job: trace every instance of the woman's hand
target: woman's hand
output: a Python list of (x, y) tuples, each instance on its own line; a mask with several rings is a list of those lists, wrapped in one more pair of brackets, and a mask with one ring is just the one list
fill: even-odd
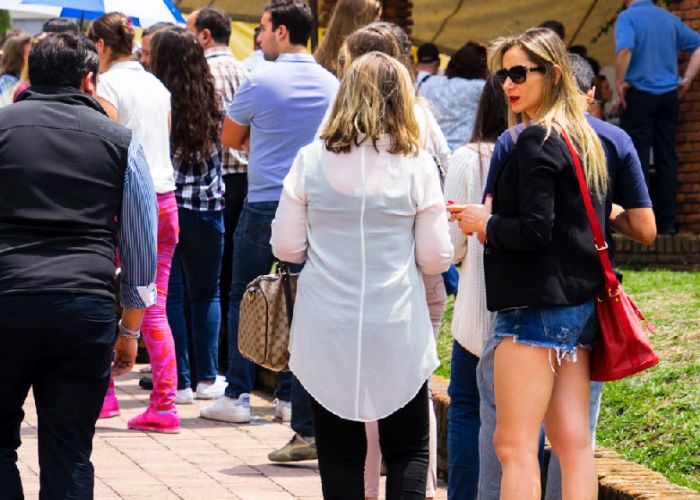
[(469, 204), (465, 206), (463, 210), (456, 215), (460, 227), (463, 232), (468, 235), (476, 233), (480, 241), (485, 241), (485, 229), (488, 221), (492, 214), (492, 200), (489, 195), (483, 204)]
[(119, 334), (118, 335), (115, 345), (115, 355), (112, 367), (112, 376), (117, 377), (129, 373), (132, 369), (134, 365), (138, 347), (138, 341), (134, 339), (129, 339)]

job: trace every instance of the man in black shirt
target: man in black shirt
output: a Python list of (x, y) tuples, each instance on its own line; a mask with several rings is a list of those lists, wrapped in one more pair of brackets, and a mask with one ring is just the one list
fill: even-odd
[[(95, 425), (109, 381), (111, 359), (113, 375), (125, 374), (133, 366), (144, 309), (155, 302), (155, 288), (157, 203), (144, 154), (127, 129), (111, 121), (93, 98), (99, 62), (94, 44), (77, 34), (61, 33), (48, 36), (37, 44), (29, 55), (29, 75), (33, 86), (20, 94), (19, 102), (0, 110), (0, 390), (4, 396), (0, 409), (0, 500), (24, 498), (16, 464), (24, 402), (32, 386), (38, 417), (41, 498), (89, 498), (93, 497), (94, 472), (90, 459)], [(117, 327), (115, 316), (115, 253), (119, 249), (123, 278), (120, 293), (123, 315)]]

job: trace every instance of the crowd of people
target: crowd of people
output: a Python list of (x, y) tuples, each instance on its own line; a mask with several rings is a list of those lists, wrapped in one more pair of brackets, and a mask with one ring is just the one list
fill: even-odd
[[(252, 58), (238, 62), (229, 50), (231, 23), (224, 11), (208, 6), (189, 14), (186, 28), (163, 23), (145, 29), (138, 46), (130, 19), (117, 12), (94, 19), (84, 37), (74, 23), (60, 18), (49, 21), (37, 37), (15, 32), (4, 42), (0, 88), (0, 361), (7, 401), (0, 408), (0, 500), (24, 497), (16, 464), (25, 397), (33, 386), (38, 415), (41, 494), (46, 498), (91, 498), (95, 478), (90, 458), (96, 420), (120, 414), (113, 378), (132, 370), (140, 336), (148, 352), (152, 377), (140, 381), (151, 393), (149, 406), (127, 424), (133, 430), (170, 433), (180, 431), (177, 406), (210, 399), (200, 417), (239, 424), (249, 423), (257, 367), (238, 350), (239, 313), (247, 284), (283, 261), (299, 276), (290, 340), (290, 371), (279, 373), (274, 417), (292, 424), (293, 438), (268, 456), (274, 463), (318, 459), (325, 499), (377, 499), (381, 463), (387, 466), (387, 499), (432, 499), (437, 489), (437, 428), (429, 379), (437, 366), (436, 339), (449, 293), (455, 293), (448, 420), (448, 494), (450, 499), (533, 499), (541, 497), (540, 471), (545, 433), (554, 450), (547, 474), (546, 499), (597, 499), (593, 451), (602, 384), (590, 381), (589, 357), (598, 329), (593, 299), (604, 281), (566, 137), (584, 166), (587, 186), (612, 251), (612, 231), (649, 245), (659, 231), (672, 232), (675, 173), (671, 117), (700, 67), (700, 36), (648, 0), (630, 0), (616, 27), (621, 124), (631, 135), (607, 121), (612, 87), (583, 47), (565, 47), (563, 26), (554, 20), (485, 45), (470, 40), (452, 56), (442, 75), (438, 47), (424, 43), (413, 59), (410, 39), (400, 26), (382, 21), (378, 0), (338, 0), (320, 47), (311, 55), (306, 49), (314, 24), (310, 8), (300, 0), (271, 0), (262, 14)], [(657, 176), (666, 177), (656, 217), (647, 186), (652, 142)], [(678, 75), (676, 54), (682, 50), (692, 54), (683, 80)], [(462, 265), (457, 287), (447, 272), (453, 264)], [(658, 47), (664, 29), (675, 33)]]

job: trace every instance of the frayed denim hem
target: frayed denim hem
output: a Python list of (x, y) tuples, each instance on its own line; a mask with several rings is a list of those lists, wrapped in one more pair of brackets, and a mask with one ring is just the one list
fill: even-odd
[(551, 353), (555, 353), (555, 358), (558, 366), (561, 366), (562, 361), (566, 360), (576, 364), (577, 360), (577, 348), (580, 347), (585, 349), (590, 352), (592, 351), (592, 345), (588, 345), (579, 343), (574, 346), (565, 346), (552, 342), (541, 342), (529, 339), (521, 340), (518, 334), (500, 333), (494, 333), (493, 335), (497, 340), (494, 350), (504, 338), (508, 337), (512, 338), (515, 343), (549, 349), (550, 357), (549, 356), (550, 367), (554, 373), (555, 369), (552, 362)]

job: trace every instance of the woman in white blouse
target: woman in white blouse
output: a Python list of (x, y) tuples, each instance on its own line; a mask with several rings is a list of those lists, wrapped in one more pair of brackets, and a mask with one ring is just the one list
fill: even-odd
[[(463, 499), (476, 499), (479, 470), (479, 457), (480, 401), (476, 378), (476, 368), (485, 340), (488, 336), (494, 313), (488, 312), (486, 304), (483, 258), (483, 247), (476, 235), (466, 235), (456, 221), (450, 224), (450, 236), (455, 249), (454, 262), (462, 262), (458, 294), (455, 300), (451, 330), (454, 338), (451, 362), (451, 376), (448, 390), (451, 400), (448, 412), (448, 498)], [(495, 143), (499, 136), (507, 127), (507, 110), (505, 96), (499, 81), (492, 75), (487, 80), (477, 108), (473, 133), (470, 142), (457, 149), (451, 158), (445, 184), (445, 198), (460, 203), (481, 203)]]
[(272, 252), (284, 262), (307, 263), (299, 278), (290, 345), (290, 367), (311, 395), (324, 497), (336, 499), (364, 498), (363, 472), (366, 450), (365, 421), (379, 420), (382, 450), (388, 469), (387, 498), (424, 498), (428, 457), (428, 394), (426, 381), (439, 364), (420, 271), (435, 274), (448, 268), (452, 255), (444, 204), (434, 161), (419, 149), (419, 131), (414, 112), (413, 84), (405, 67), (387, 55), (374, 52), (357, 59), (343, 78), (330, 118), (319, 140), (301, 149), (284, 183), (284, 190), (272, 229)]

